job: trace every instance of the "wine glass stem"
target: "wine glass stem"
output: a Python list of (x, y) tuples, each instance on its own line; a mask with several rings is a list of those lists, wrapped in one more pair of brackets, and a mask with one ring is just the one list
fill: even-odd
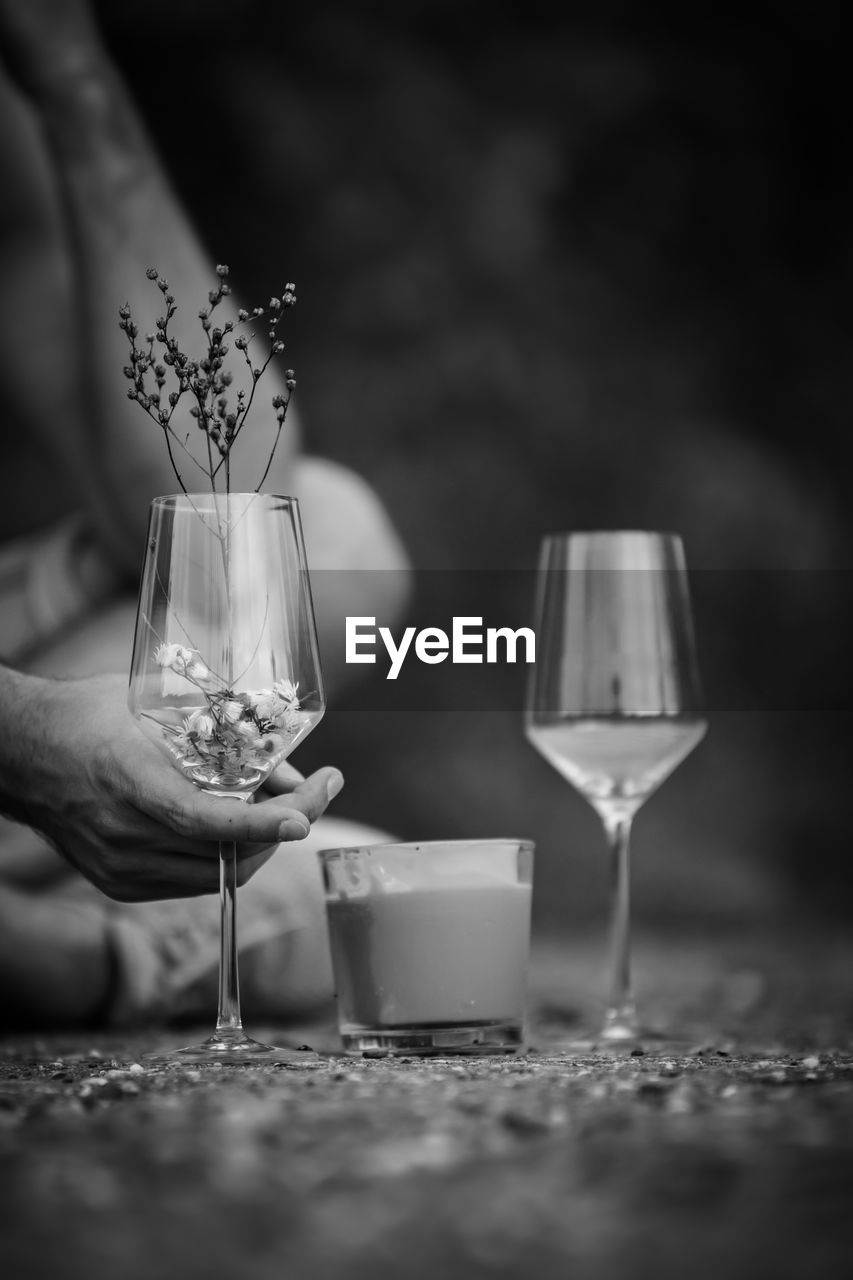
[(630, 957), (630, 873), (629, 848), (632, 814), (623, 812), (602, 814), (610, 847), (612, 863), (612, 890), (610, 952), (611, 974), (609, 1006), (606, 1013), (604, 1035), (611, 1039), (628, 1039), (637, 1031), (636, 1013), (632, 991)]
[(236, 844), (232, 842), (223, 842), (219, 844), (221, 927), (218, 1014), (216, 1027), (217, 1031), (238, 1031), (242, 1029), (240, 1009), (236, 923), (237, 855)]

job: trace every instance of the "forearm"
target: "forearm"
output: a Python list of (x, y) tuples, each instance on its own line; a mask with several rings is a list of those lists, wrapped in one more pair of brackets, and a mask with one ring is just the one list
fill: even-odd
[[(71, 268), (57, 188), (42, 134), (30, 102), (15, 88), (0, 63), (0, 170), (5, 175), (0, 195), (0, 278), (3, 282), (2, 340), (0, 344), (0, 390), (4, 404), (4, 430), (11, 436), (33, 440), (61, 479), (65, 504), (91, 506), (92, 486), (89, 439), (92, 419), (82, 326), (78, 323), (75, 281)], [(14, 455), (5, 483), (15, 474)]]
[(38, 826), (36, 811), (38, 796), (56, 789), (62, 767), (62, 753), (56, 746), (57, 709), (54, 692), (60, 687), (56, 682), (25, 675), (0, 666), (0, 811), (22, 823)]
[[(154, 265), (166, 279), (179, 307), (169, 329), (183, 351), (201, 356), (207, 343), (197, 315), (216, 281), (213, 265), (190, 224), (121, 79), (102, 49), (92, 40), (81, 58), (58, 71), (37, 88), (37, 100), (61, 184), (67, 222), (77, 258), (92, 365), (90, 372), (97, 399), (94, 465), (99, 467), (106, 523), (128, 567), (136, 569), (150, 497), (178, 488), (160, 428), (126, 397), (128, 384), (122, 372), (129, 355), (127, 339), (118, 326), (118, 307), (128, 301), (141, 334), (154, 330), (154, 319), (164, 311), (163, 298), (146, 277), (146, 269)], [(275, 435), (275, 418), (268, 401), (286, 389), (273, 364), (265, 375), (252, 411), (253, 419), (236, 448), (232, 488), (255, 488), (259, 482)], [(206, 473), (178, 447), (176, 456), (184, 485), (190, 490), (209, 487)], [(175, 435), (198, 441), (198, 429), (182, 403), (174, 418)], [(277, 469), (280, 474), (293, 448), (293, 422), (289, 419), (277, 448)]]

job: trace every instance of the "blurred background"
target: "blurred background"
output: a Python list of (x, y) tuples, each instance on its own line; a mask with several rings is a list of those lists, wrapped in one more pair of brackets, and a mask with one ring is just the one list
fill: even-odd
[[(130, 0), (97, 6), (107, 39), (213, 259), (229, 263), (237, 290), (251, 300), (294, 278), (300, 298), (288, 338), (307, 450), (353, 466), (377, 489), (417, 568), (411, 621), (469, 612), (470, 569), (497, 571), (513, 625), (523, 625), (540, 536), (555, 528), (668, 528), (682, 533), (691, 570), (711, 726), (705, 741), (639, 814), (634, 833), (636, 925), (682, 929), (843, 924), (851, 918), (846, 789), (851, 725), (848, 580), (853, 206), (850, 189), (845, 48), (830, 5), (783, 3), (757, 15), (688, 12), (672, 3), (607, 0), (569, 6), (500, 0), (399, 0), (393, 4), (319, 0), (297, 7), (257, 0)], [(372, 708), (362, 688), (343, 694), (295, 760), (301, 769), (335, 761), (348, 776), (340, 811), (409, 838), (516, 833), (537, 840), (535, 919), (542, 932), (602, 927), (609, 876), (599, 819), (524, 741), (520, 715), (524, 673), (495, 669), (495, 701), (469, 706), (464, 677), (446, 667), (441, 708), (413, 692), (403, 705)], [(2, 514), (9, 530), (53, 518), (70, 496), (42, 482), (36, 457), (23, 511)]]

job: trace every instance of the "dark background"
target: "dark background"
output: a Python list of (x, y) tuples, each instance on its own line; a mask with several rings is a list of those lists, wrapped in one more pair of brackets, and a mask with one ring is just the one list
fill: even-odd
[[(308, 449), (354, 466), (378, 489), (420, 571), (412, 613), (419, 626), (435, 620), (430, 611), (470, 613), (459, 569), (530, 570), (546, 530), (591, 527), (665, 528), (681, 532), (693, 570), (700, 651), (711, 703), (708, 738), (639, 815), (635, 833), (635, 912), (639, 923), (697, 928), (849, 920), (851, 872), (846, 801), (850, 731), (848, 613), (852, 217), (846, 45), (828, 4), (739, 7), (738, 17), (663, 3), (552, 4), (409, 0), (393, 3), (134, 2), (100, 7), (107, 37), (214, 260), (229, 262), (236, 289), (253, 301), (296, 279), (300, 301), (288, 337)], [(608, 877), (598, 819), (525, 743), (515, 709), (469, 709), (462, 678), (446, 668), (445, 710), (420, 703), (374, 711), (357, 690), (339, 700), (296, 761), (302, 768), (334, 759), (349, 778), (342, 811), (410, 837), (516, 833), (538, 840), (536, 912), (540, 928), (601, 927)]]

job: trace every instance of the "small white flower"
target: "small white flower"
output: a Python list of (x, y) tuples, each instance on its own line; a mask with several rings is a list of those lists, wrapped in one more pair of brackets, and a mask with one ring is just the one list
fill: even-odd
[(269, 720), (273, 719), (280, 704), (272, 690), (263, 690), (258, 693), (252, 695), (252, 704), (255, 715), (262, 720)]
[(211, 679), (211, 673), (204, 662), (196, 651), (186, 651), (191, 655), (187, 660), (184, 675), (198, 683), (205, 683)]
[(187, 662), (192, 656), (192, 651), (177, 644), (164, 644), (158, 646), (154, 654), (154, 660), (159, 666), (172, 668), (183, 674)]
[(278, 698), (289, 704), (298, 703), (298, 682), (295, 683), (288, 679), (284, 679), (275, 682), (274, 687), (274, 691)]
[(242, 702), (235, 700), (224, 700), (219, 705), (219, 714), (221, 721), (229, 725), (236, 725), (241, 719), (243, 715), (244, 707)]
[(277, 726), (285, 731), (288, 735), (292, 736), (301, 729), (307, 719), (306, 714), (298, 711), (292, 707), (285, 710), (283, 715), (277, 722)]
[(206, 739), (212, 737), (215, 727), (215, 723), (212, 716), (202, 711), (194, 711), (186, 723), (189, 731), (195, 732), (201, 738)]
[(171, 744), (177, 749), (183, 752), (187, 752), (191, 750), (193, 743), (190, 733), (186, 728), (177, 731), (170, 737)]

